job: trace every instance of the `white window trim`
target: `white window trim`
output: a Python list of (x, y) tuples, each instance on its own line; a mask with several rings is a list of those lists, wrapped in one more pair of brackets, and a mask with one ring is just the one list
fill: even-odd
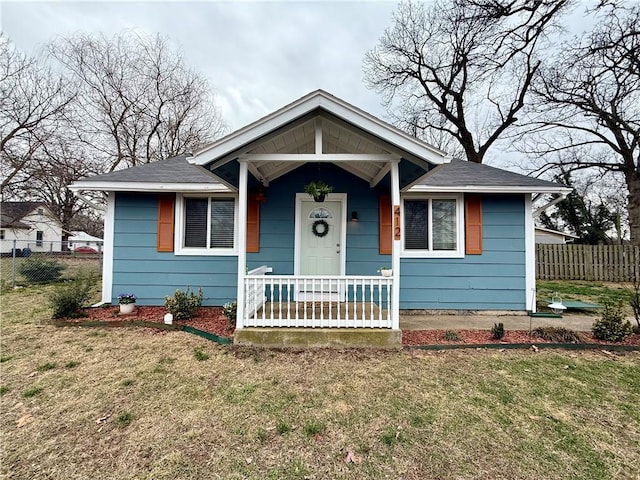
[[(464, 198), (463, 194), (404, 194), (401, 199), (401, 228), (402, 242), (401, 258), (464, 258), (465, 254), (464, 219)], [(425, 250), (405, 249), (405, 200), (428, 200), (431, 199), (451, 199), (456, 201), (456, 225), (457, 229), (456, 236), (456, 250), (437, 250), (439, 251)], [(429, 214), (430, 241), (432, 241), (433, 235), (432, 228), (431, 209), (429, 209)]]
[[(176, 197), (175, 224), (174, 233), (174, 255), (207, 256), (238, 256), (238, 199), (236, 194), (228, 194), (220, 193), (212, 194), (208, 192), (207, 193), (179, 194)], [(184, 210), (186, 198), (234, 198), (234, 231), (233, 248), (205, 248), (185, 247), (184, 244), (185, 219)], [(210, 223), (210, 218), (207, 218), (207, 237), (209, 237)]]

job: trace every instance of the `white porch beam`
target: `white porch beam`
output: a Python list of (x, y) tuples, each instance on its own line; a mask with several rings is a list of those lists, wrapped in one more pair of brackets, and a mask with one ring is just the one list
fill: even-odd
[(391, 169), (391, 164), (387, 162), (380, 171), (370, 182), (370, 187), (372, 188), (376, 186), (386, 175)]
[[(399, 223), (400, 219), (400, 215), (395, 215), (395, 207), (400, 208), (399, 166), (397, 162), (393, 162), (390, 166), (391, 178), (391, 208), (393, 220), (392, 229), (393, 240), (392, 243), (392, 262), (393, 276), (392, 299), (392, 309), (391, 316), (393, 329), (399, 329), (399, 310), (400, 288), (400, 260), (402, 236), (402, 227)], [(396, 235), (396, 229), (400, 229), (400, 235)]]
[(237, 229), (238, 233), (237, 246), (238, 251), (237, 282), (237, 302), (236, 329), (243, 329), (245, 299), (244, 286), (244, 280), (246, 268), (246, 230), (247, 208), (248, 163), (244, 161), (240, 161), (238, 194), (238, 224)]
[(258, 167), (253, 164), (249, 163), (248, 162), (247, 167), (248, 169), (251, 174), (266, 187), (268, 186), (268, 181), (266, 181), (265, 176), (259, 169)]
[(344, 153), (336, 154), (319, 154), (245, 154), (239, 157), (241, 160), (245, 160), (253, 162), (289, 161), (304, 162), (365, 162), (375, 161), (382, 162), (391, 162), (400, 160), (398, 156), (390, 154), (348, 154)]

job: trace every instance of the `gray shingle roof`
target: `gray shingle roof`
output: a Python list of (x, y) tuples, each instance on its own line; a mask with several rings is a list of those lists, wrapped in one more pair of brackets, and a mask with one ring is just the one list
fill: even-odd
[(565, 186), (560, 184), (523, 175), (482, 164), (457, 159), (453, 159), (451, 162), (439, 165), (427, 174), (415, 185), (441, 187), (520, 187), (543, 188), (560, 188)]
[(220, 183), (214, 176), (202, 167), (188, 163), (186, 154), (176, 157), (112, 172), (106, 174), (83, 178), (80, 182), (125, 182), (148, 183), (210, 183), (215, 184)]
[(42, 202), (23, 201), (21, 202), (0, 202), (0, 226), (4, 228), (11, 228), (26, 229), (30, 228), (29, 225), (19, 221), (24, 217), (35, 210), (35, 209), (44, 205)]

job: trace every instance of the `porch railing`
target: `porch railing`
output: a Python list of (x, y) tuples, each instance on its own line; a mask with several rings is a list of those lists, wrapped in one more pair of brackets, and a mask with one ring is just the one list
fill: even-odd
[(244, 318), (242, 324), (246, 327), (295, 327), (318, 328), (394, 328), (391, 316), (393, 278), (377, 276), (321, 276), (265, 275), (266, 271), (250, 271), (244, 278)]

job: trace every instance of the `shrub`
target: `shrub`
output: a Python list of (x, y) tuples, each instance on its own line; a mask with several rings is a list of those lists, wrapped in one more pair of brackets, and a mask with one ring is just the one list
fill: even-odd
[(503, 323), (494, 324), (494, 325), (491, 330), (492, 338), (497, 340), (503, 338), (505, 333), (505, 331)]
[(203, 295), (202, 291), (200, 288), (197, 295), (196, 293), (190, 291), (188, 286), (184, 292), (178, 289), (175, 293), (173, 297), (167, 296), (165, 298), (164, 306), (173, 316), (174, 320), (186, 320), (195, 316), (198, 308), (202, 305)]
[(619, 342), (623, 340), (633, 333), (632, 325), (624, 316), (621, 305), (609, 302), (605, 302), (601, 318), (596, 320), (592, 327), (593, 334), (596, 338), (607, 341)]
[(222, 309), (224, 314), (228, 321), (229, 326), (235, 327), (236, 323), (237, 313), (237, 302), (229, 302), (223, 305)]
[(80, 316), (80, 309), (90, 300), (93, 283), (92, 279), (77, 279), (57, 288), (49, 296), (49, 301), (53, 311), (52, 318), (74, 318)]
[(546, 326), (533, 328), (532, 335), (552, 342), (563, 343), (582, 343), (585, 339), (583, 335), (570, 329), (562, 327)]
[(64, 264), (51, 260), (45, 260), (34, 258), (21, 263), (18, 269), (19, 273), (28, 281), (31, 283), (50, 283), (60, 278), (62, 270), (66, 268)]
[(448, 330), (444, 332), (443, 336), (445, 340), (450, 341), (460, 341), (462, 340), (462, 336), (457, 332), (453, 330)]

